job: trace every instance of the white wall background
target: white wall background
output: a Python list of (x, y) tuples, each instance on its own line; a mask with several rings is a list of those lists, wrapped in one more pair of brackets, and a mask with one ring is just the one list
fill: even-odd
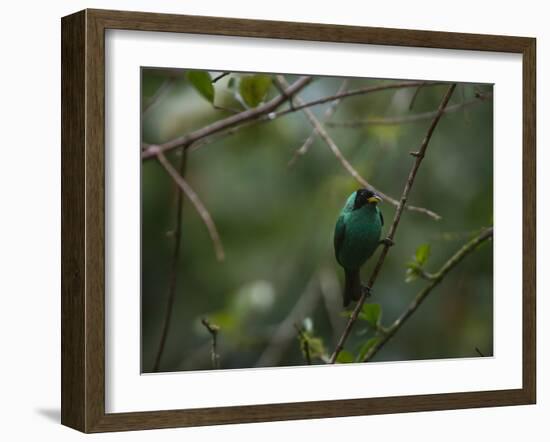
[[(545, 2), (530, 0), (511, 2), (484, 2), (465, 0), (445, 4), (440, 1), (361, 2), (350, 0), (334, 2), (298, 2), (294, 0), (279, 0), (275, 2), (254, 2), (247, 0), (172, 1), (168, 0), (145, 1), (89, 0), (35, 2), (19, 0), (3, 4), (1, 19), (0, 120), (0, 196), (0, 368), (0, 435), (3, 440), (49, 440), (64, 441), (83, 440), (85, 436), (59, 425), (60, 387), (60, 17), (86, 7), (312, 22), (533, 36), (538, 38), (538, 121), (539, 227), (549, 224), (550, 208), (544, 189), (550, 188), (550, 176), (542, 173), (543, 167), (549, 168), (550, 155), (542, 149), (550, 144), (550, 129), (544, 123), (550, 119), (550, 88), (544, 80), (550, 76), (550, 31)], [(550, 370), (550, 326), (543, 318), (550, 305), (544, 294), (550, 291), (550, 278), (543, 273), (550, 261), (549, 236), (542, 227), (538, 232), (539, 243), (538, 328), (538, 405), (530, 406), (287, 422), (110, 434), (91, 436), (94, 440), (224, 440), (248, 440), (279, 441), (283, 438), (329, 440), (344, 440), (348, 437), (368, 439), (454, 441), (493, 439), (543, 441), (549, 438), (550, 388), (545, 374)]]

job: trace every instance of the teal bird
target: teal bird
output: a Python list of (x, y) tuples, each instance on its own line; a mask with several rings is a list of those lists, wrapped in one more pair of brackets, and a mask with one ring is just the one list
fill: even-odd
[(382, 201), (380, 197), (368, 189), (359, 189), (349, 196), (341, 212), (336, 224), (334, 235), (334, 245), (336, 258), (339, 264), (345, 269), (345, 284), (343, 300), (344, 307), (348, 306), (351, 301), (358, 301), (362, 293), (362, 287), (360, 279), (360, 269), (375, 251), (380, 243), (381, 230), (384, 223), (383, 216), (377, 204)]

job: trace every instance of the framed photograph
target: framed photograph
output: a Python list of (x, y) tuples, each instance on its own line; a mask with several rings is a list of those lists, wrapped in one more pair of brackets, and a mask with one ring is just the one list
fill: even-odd
[(529, 404), (536, 399), (535, 304), (535, 164), (535, 38), (96, 10), (87, 10), (62, 18), (62, 423), (83, 433)]

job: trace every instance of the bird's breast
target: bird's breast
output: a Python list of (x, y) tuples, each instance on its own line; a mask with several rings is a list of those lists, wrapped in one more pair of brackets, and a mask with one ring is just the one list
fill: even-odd
[(346, 221), (346, 226), (345, 237), (341, 249), (339, 260), (344, 267), (351, 268), (357, 268), (363, 265), (368, 258), (373, 254), (377, 247), (380, 239), (381, 231), (381, 220), (378, 212), (374, 210), (359, 209), (348, 214), (348, 218)]

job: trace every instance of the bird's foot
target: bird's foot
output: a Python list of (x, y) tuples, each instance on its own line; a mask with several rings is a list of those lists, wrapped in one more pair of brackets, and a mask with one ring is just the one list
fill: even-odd
[(385, 238), (379, 241), (379, 242), (380, 245), (384, 245), (388, 247), (391, 247), (396, 244), (395, 243), (393, 240), (388, 237)]
[(369, 286), (365, 285), (361, 285), (362, 295), (363, 295), (367, 298), (369, 298), (372, 294), (371, 288)]

